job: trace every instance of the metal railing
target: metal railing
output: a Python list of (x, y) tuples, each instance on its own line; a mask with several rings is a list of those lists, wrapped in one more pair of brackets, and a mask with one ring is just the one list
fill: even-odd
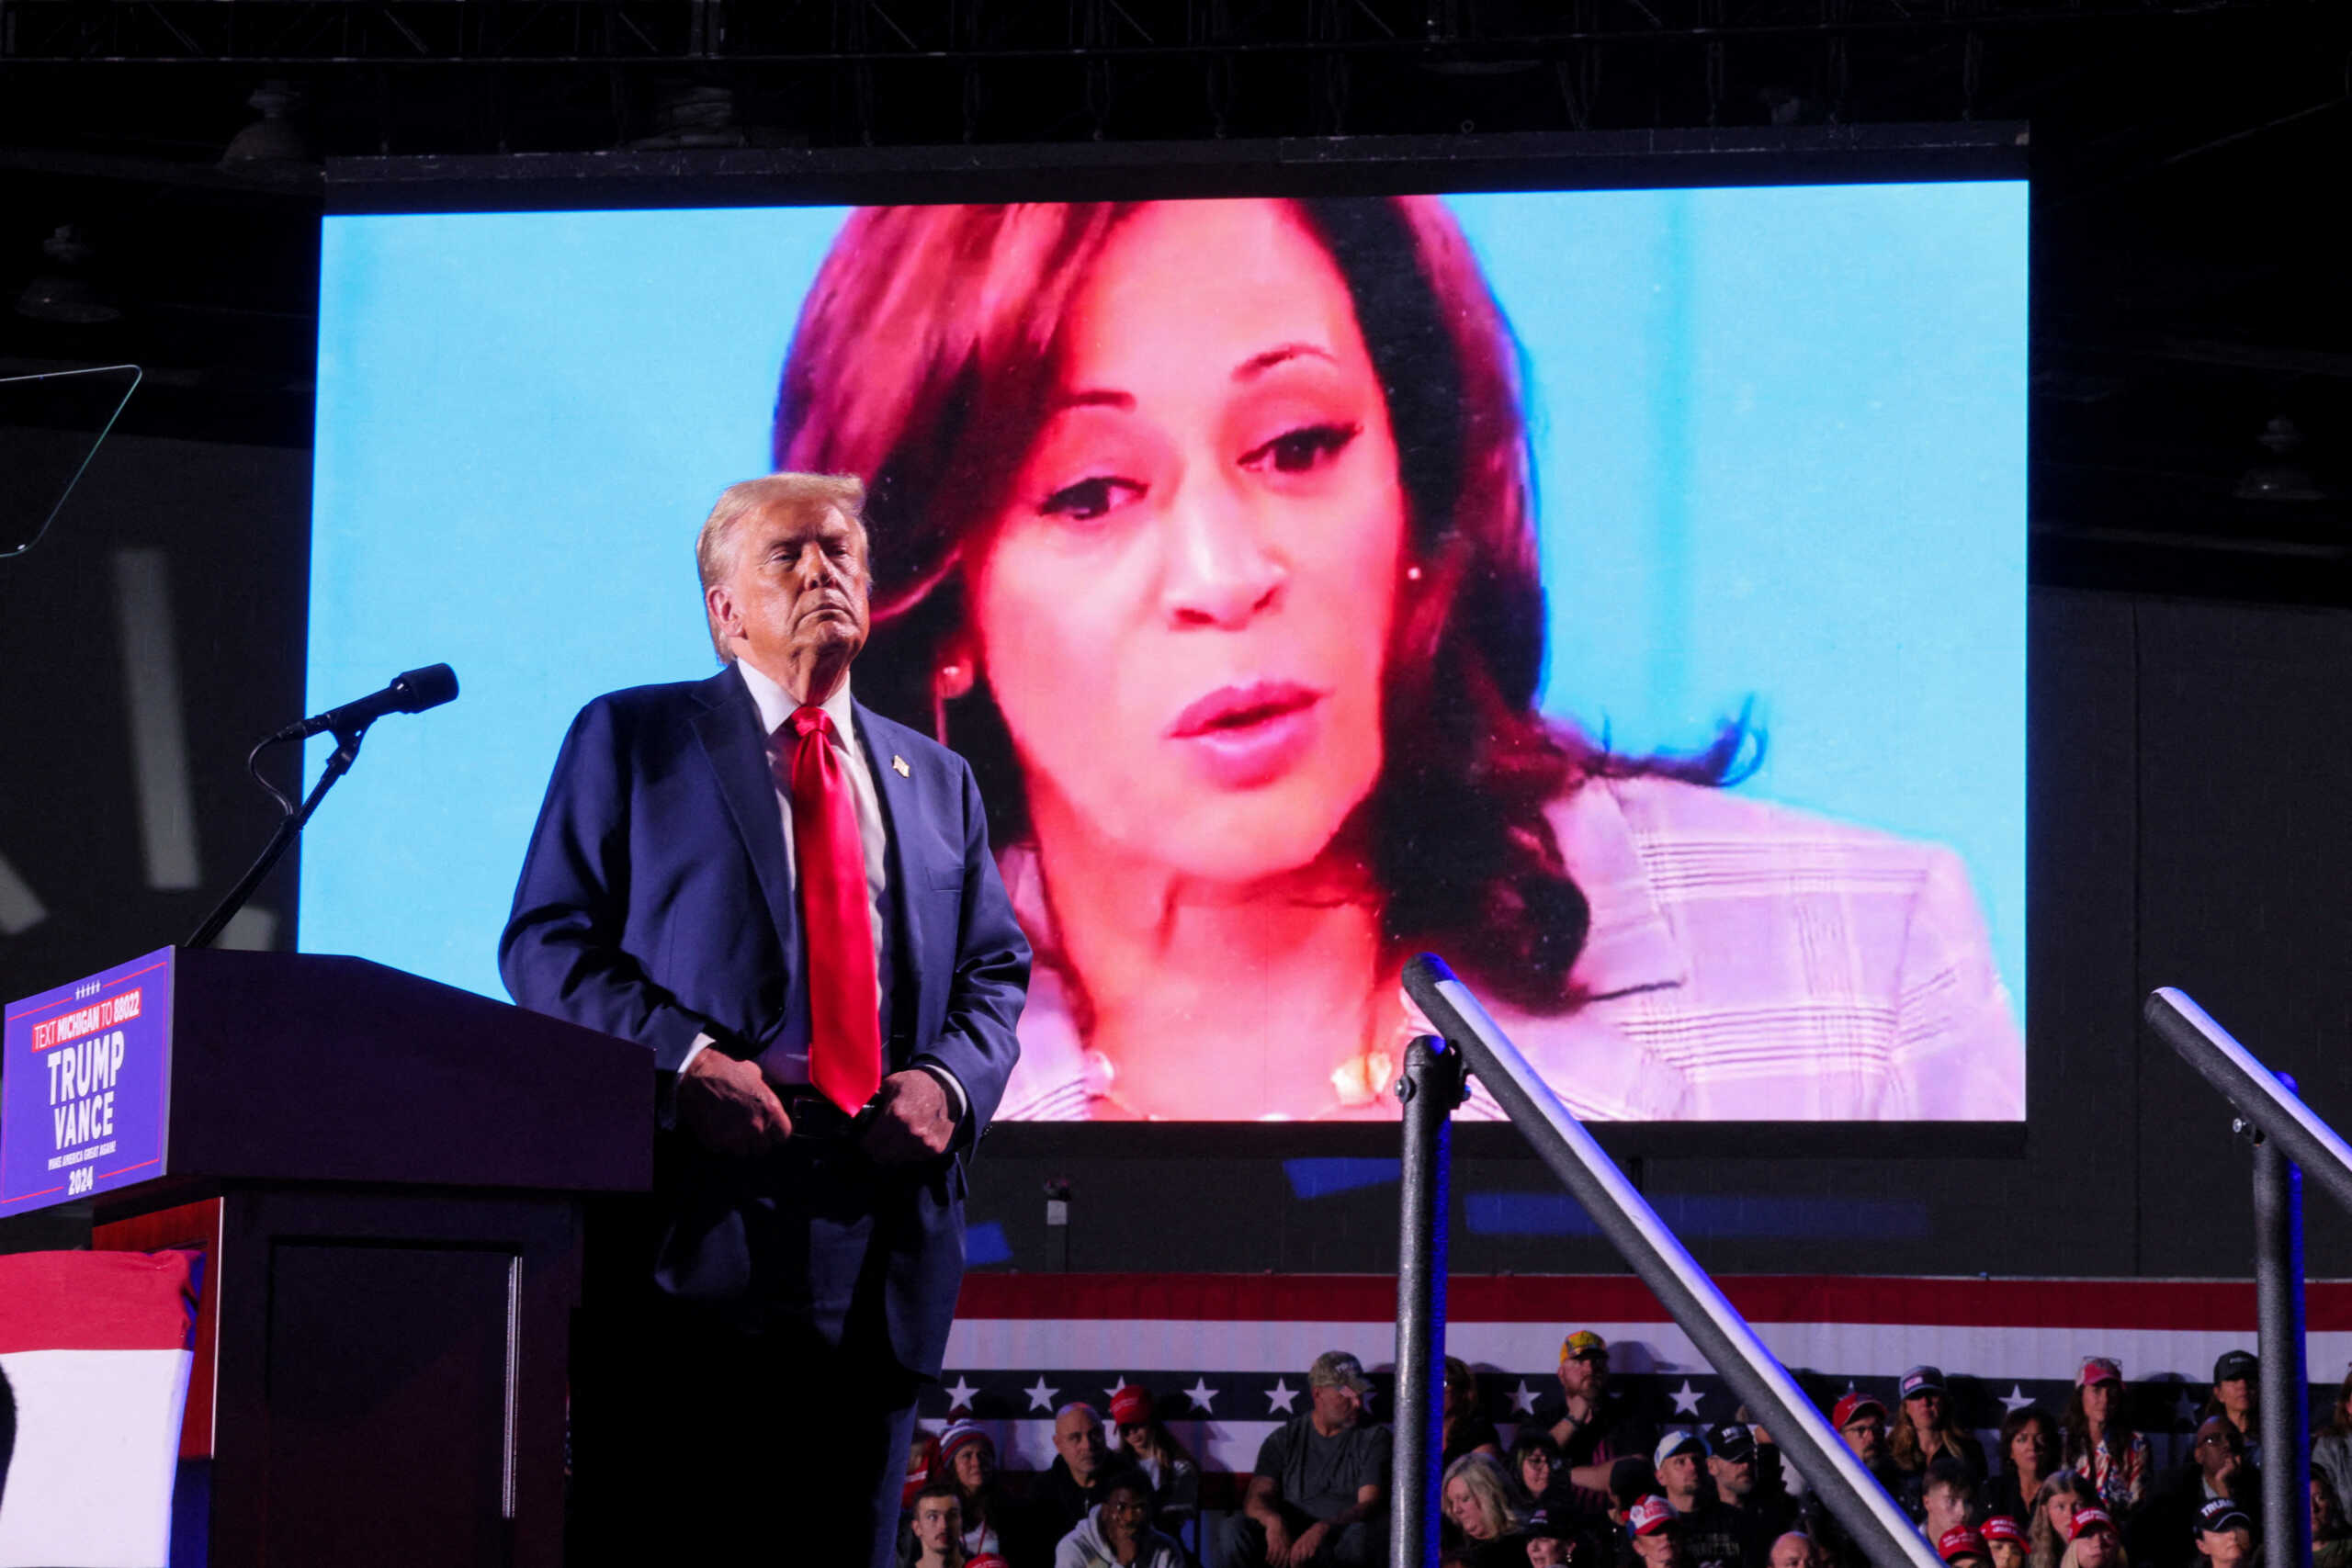
[(1399, 1568), (1437, 1562), (1439, 1409), (1433, 1395), (1443, 1352), (1446, 1211), (1450, 1116), (1461, 1100), (1464, 1071), (1474, 1074), (1758, 1423), (1766, 1427), (1837, 1519), (1879, 1568), (1942, 1568), (1935, 1551), (1587, 1130), (1558, 1100), (1464, 984), (1435, 955), (1422, 954), (1406, 966), (1405, 988), (1443, 1040), (1418, 1039), (1409, 1049), (1400, 1090), (1404, 1130), (1391, 1562)]
[(2235, 1129), (2254, 1138), (2254, 1193), (2263, 1524), (2265, 1568), (2310, 1568), (2309, 1454), (2301, 1179), (2307, 1172), (2348, 1208), (2352, 1208), (2352, 1148), (2301, 1100), (2291, 1078), (2270, 1071), (2187, 995), (2169, 987), (2152, 992), (2143, 1011), (2153, 1031), (2214, 1087), (2236, 1111)]

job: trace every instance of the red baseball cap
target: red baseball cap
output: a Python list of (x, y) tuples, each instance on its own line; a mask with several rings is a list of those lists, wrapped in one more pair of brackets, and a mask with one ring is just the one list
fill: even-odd
[(1011, 1568), (1007, 1560), (999, 1554), (991, 1552), (984, 1552), (967, 1560), (966, 1568)]
[(1976, 1529), (1963, 1525), (1946, 1531), (1938, 1539), (1937, 1549), (1939, 1556), (1948, 1563), (1963, 1554), (1989, 1558), (1989, 1552), (1984, 1537)]
[(2030, 1544), (2030, 1539), (2024, 1528), (2015, 1519), (2004, 1515), (1994, 1515), (1987, 1517), (1978, 1529), (1987, 1543), (1994, 1540), (2004, 1540), (2022, 1546)]
[(1153, 1400), (1148, 1391), (1138, 1385), (1126, 1384), (1114, 1391), (1110, 1401), (1110, 1412), (1114, 1424), (1123, 1426), (1149, 1420), (1153, 1408)]
[(2087, 1507), (2077, 1510), (2068, 1538), (2070, 1543), (2094, 1529), (2104, 1529), (2114, 1534), (2116, 1527), (2110, 1515), (2100, 1508)]
[(2087, 1387), (2101, 1382), (2120, 1382), (2122, 1379), (2120, 1363), (2111, 1358), (2091, 1357), (2082, 1362), (2077, 1378), (2078, 1386)]
[(1876, 1411), (1883, 1421), (1886, 1414), (1884, 1404), (1874, 1396), (1860, 1391), (1852, 1391), (1840, 1398), (1834, 1408), (1833, 1425), (1840, 1429), (1850, 1424), (1865, 1409)]
[(1637, 1537), (1654, 1535), (1664, 1531), (1676, 1522), (1676, 1515), (1670, 1504), (1662, 1496), (1653, 1495), (1639, 1499), (1627, 1510), (1626, 1520), (1629, 1534)]

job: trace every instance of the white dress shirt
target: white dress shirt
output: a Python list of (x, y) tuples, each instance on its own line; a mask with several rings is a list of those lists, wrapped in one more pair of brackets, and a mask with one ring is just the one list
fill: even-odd
[[(831, 742), (852, 788), (865, 863), (870, 927), (876, 945), (878, 1011), (881, 986), (890, 972), (891, 935), (888, 913), (888, 830), (877, 787), (857, 733), (849, 680), (846, 675), (821, 706), (832, 724)], [(740, 659), (734, 663), (759, 711), (763, 730), (769, 738), (771, 770), (781, 816), (787, 877), (797, 895), (797, 873), (792, 803), (787, 784), (791, 750), (799, 739), (787, 728), (792, 716), (802, 705), (780, 684)], [(783, 1084), (806, 1085), (808, 1081), (807, 1053), (773, 1052), (762, 1059), (768, 1075)], [(927, 1063), (922, 1065), (943, 1083), (958, 1121), (967, 1100), (961, 1085), (947, 1069)], [(712, 1039), (707, 1033), (697, 1036), (679, 1067), (682, 1075)]]

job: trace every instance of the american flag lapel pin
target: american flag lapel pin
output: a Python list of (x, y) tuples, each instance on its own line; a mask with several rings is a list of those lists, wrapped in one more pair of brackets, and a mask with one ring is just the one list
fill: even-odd
[(910, 766), (903, 757), (894, 754), (891, 760), (891, 764), (895, 771), (902, 777), (910, 777)]

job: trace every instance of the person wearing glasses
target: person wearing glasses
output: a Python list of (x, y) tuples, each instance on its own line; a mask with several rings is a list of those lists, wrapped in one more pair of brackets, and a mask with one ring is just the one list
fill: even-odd
[(2197, 1429), (2188, 1458), (2167, 1472), (2132, 1521), (2132, 1548), (2144, 1568), (2192, 1568), (2196, 1562), (2195, 1527), (2199, 1511), (2211, 1502), (2228, 1501), (2252, 1515), (2259, 1510), (2260, 1472), (2247, 1458), (2243, 1435), (2226, 1415), (2207, 1416)]
[(1604, 1337), (1588, 1329), (1569, 1333), (1561, 1345), (1557, 1370), (1558, 1393), (1547, 1393), (1535, 1402), (1530, 1423), (1548, 1433), (1558, 1449), (1566, 1483), (1574, 1490), (1576, 1505), (1585, 1512), (1603, 1512), (1610, 1506), (1611, 1468), (1617, 1460), (1629, 1456), (1647, 1457), (1657, 1434), (1634, 1413), (1627, 1399), (1611, 1384), (1611, 1353)]

